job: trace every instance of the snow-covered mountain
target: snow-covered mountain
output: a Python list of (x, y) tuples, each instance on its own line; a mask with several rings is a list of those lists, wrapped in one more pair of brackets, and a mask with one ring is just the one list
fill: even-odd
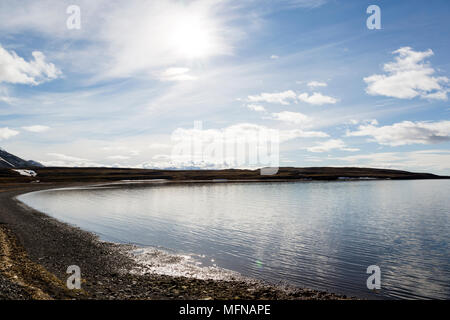
[(31, 160), (27, 161), (5, 151), (4, 149), (0, 148), (0, 168), (28, 168), (39, 167), (43, 167), (43, 165), (35, 161)]

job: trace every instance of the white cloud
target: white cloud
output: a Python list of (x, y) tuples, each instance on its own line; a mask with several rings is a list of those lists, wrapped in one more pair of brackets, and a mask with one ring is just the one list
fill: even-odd
[(50, 129), (50, 127), (41, 125), (35, 125), (31, 126), (26, 126), (21, 128), (23, 129), (30, 132), (39, 133), (44, 132)]
[(5, 140), (15, 136), (19, 134), (19, 131), (14, 130), (7, 127), (3, 128), (0, 128), (0, 140)]
[(190, 70), (189, 68), (174, 67), (166, 69), (164, 72), (163, 71), (160, 75), (160, 80), (165, 81), (188, 81), (197, 79), (196, 77), (189, 74)]
[(321, 131), (306, 131), (299, 129), (296, 129), (292, 130), (281, 130), (280, 133), (281, 141), (283, 142), (298, 138), (325, 138), (330, 136), (326, 133)]
[(373, 138), (373, 140), (382, 145), (397, 146), (415, 144), (432, 144), (450, 141), (450, 121), (426, 122), (418, 122), (405, 121), (391, 125), (378, 127), (376, 124), (364, 124), (359, 126), (357, 131), (347, 132), (347, 136), (368, 136)]
[(348, 121), (348, 124), (355, 125), (362, 124), (366, 125), (369, 124), (373, 125), (377, 125), (379, 124), (377, 120), (376, 119), (372, 119), (360, 120), (352, 119)]
[(311, 95), (308, 95), (308, 93), (303, 93), (298, 96), (298, 99), (309, 104), (315, 105), (334, 104), (338, 101), (337, 99), (329, 96), (324, 95), (320, 93), (315, 92)]
[(58, 153), (47, 153), (48, 156), (56, 158), (56, 160), (42, 160), (38, 162), (40, 162), (46, 166), (65, 167), (103, 167), (104, 165), (94, 162), (90, 161), (90, 160)]
[(359, 151), (359, 149), (355, 148), (348, 148), (344, 142), (340, 139), (331, 139), (326, 141), (318, 143), (318, 144), (312, 147), (307, 148), (308, 151), (311, 152), (317, 153), (326, 152), (336, 149), (353, 152)]
[(106, 157), (109, 159), (116, 160), (125, 160), (130, 159), (130, 157), (121, 155), (112, 155), (114, 156), (110, 156)]
[(158, 143), (154, 143), (149, 146), (149, 149), (166, 149), (172, 147), (168, 144)]
[(31, 52), (34, 59), (27, 62), (21, 57), (20, 57), (13, 51), (9, 52), (0, 45), (0, 83), (2, 82), (16, 84), (26, 84), (37, 85), (43, 82), (55, 79), (61, 75), (61, 71), (52, 63), (47, 63), (45, 56), (42, 52), (37, 51)]
[(255, 104), (248, 104), (247, 107), (248, 109), (258, 112), (265, 112), (266, 110), (263, 106)]
[(275, 60), (279, 59), (279, 56), (277, 55), (271, 55), (270, 59)]
[(64, 154), (58, 153), (48, 153), (47, 155), (54, 157), (60, 160), (73, 161), (89, 161), (89, 160), (77, 157), (69, 156)]
[(275, 93), (261, 93), (260, 95), (248, 96), (248, 101), (251, 102), (258, 102), (275, 103), (285, 105), (289, 105), (291, 102), (296, 101), (297, 97), (295, 92), (291, 90)]
[(101, 149), (105, 151), (112, 152), (110, 151), (118, 152), (122, 153), (123, 152), (127, 153), (132, 156), (136, 156), (140, 154), (141, 152), (141, 151), (136, 149), (124, 146), (118, 145), (108, 145), (110, 146), (105, 146), (101, 148)]
[(304, 125), (309, 124), (312, 120), (311, 118), (301, 113), (295, 112), (285, 111), (281, 111), (283, 112), (276, 113), (272, 113), (273, 119), (285, 122), (292, 123), (300, 125)]
[(328, 84), (324, 82), (314, 81), (310, 81), (307, 85), (312, 88), (319, 87), (326, 87), (327, 85)]
[(363, 79), (368, 85), (366, 92), (371, 95), (379, 95), (404, 99), (409, 99), (418, 97), (430, 99), (447, 100), (447, 95), (448, 89), (446, 84), (450, 81), (447, 77), (434, 77), (435, 70), (425, 59), (434, 55), (431, 49), (422, 52), (416, 51), (409, 47), (402, 47), (392, 53), (397, 54), (394, 62), (387, 63), (382, 67), (386, 74), (375, 74)]

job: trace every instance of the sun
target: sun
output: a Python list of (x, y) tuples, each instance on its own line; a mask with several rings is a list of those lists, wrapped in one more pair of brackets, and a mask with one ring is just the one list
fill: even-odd
[(198, 14), (182, 14), (184, 15), (179, 15), (172, 25), (172, 31), (169, 36), (169, 42), (171, 46), (176, 53), (189, 59), (205, 58), (214, 53), (215, 40), (214, 39), (214, 26), (210, 23), (206, 17)]

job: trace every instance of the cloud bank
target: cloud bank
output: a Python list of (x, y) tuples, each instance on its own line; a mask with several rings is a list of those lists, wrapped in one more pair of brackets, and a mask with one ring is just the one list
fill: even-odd
[(416, 144), (435, 144), (450, 141), (450, 121), (426, 122), (420, 122), (405, 121), (395, 124), (381, 127), (374, 124), (370, 124), (360, 125), (357, 131), (347, 132), (347, 136), (369, 136), (376, 142), (382, 145), (397, 146)]

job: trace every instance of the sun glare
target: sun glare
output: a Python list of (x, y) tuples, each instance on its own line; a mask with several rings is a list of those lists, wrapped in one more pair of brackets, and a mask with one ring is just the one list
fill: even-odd
[(213, 28), (206, 18), (198, 15), (191, 15), (183, 14), (173, 23), (173, 31), (169, 40), (172, 46), (177, 53), (191, 59), (200, 58), (204, 58), (213, 53), (214, 41), (212, 31)]

